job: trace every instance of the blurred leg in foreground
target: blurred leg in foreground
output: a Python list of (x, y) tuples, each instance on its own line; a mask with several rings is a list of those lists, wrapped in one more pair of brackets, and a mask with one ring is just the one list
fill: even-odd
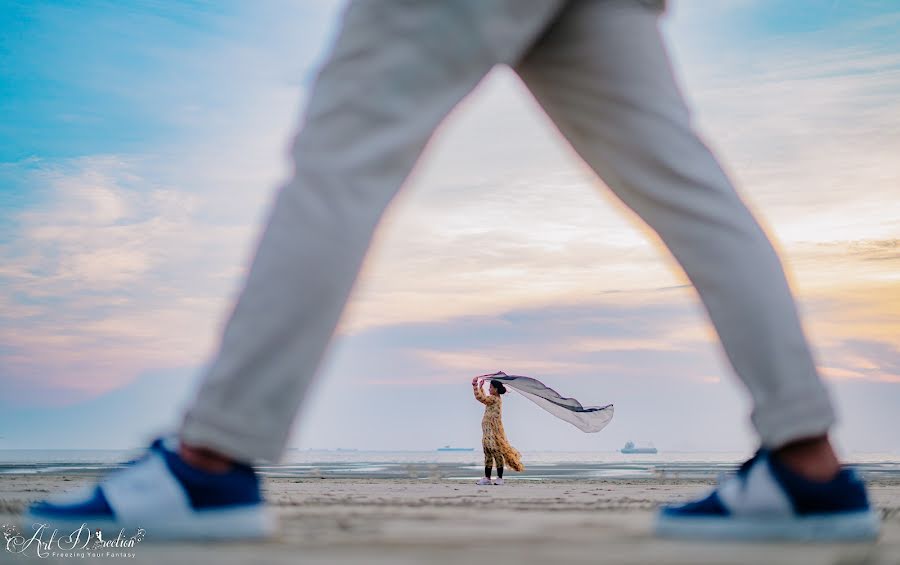
[(830, 399), (816, 370), (782, 266), (770, 242), (690, 123), (690, 114), (677, 87), (654, 14), (631, 2), (570, 2), (544, 36), (516, 67), (536, 98), (574, 148), (625, 204), (637, 213), (661, 238), (696, 288), (734, 368), (753, 398), (753, 421), (763, 446), (735, 477), (698, 503), (666, 508), (658, 515), (657, 531), (665, 536), (722, 538), (851, 539), (876, 536), (879, 521), (868, 505), (864, 486), (851, 469), (842, 470), (826, 436), (835, 419)]
[(334, 331), (380, 217), (405, 180), (436, 127), (496, 64), (514, 64), (561, 8), (562, 0), (470, 0), (444, 1), (364, 0), (349, 5), (336, 42), (315, 83), (302, 127), (293, 144), (294, 176), (277, 194), (244, 287), (224, 331), (219, 350), (183, 422), (178, 441), (156, 441), (139, 463), (106, 479), (86, 494), (66, 502), (40, 504), (31, 509), (26, 522), (83, 523), (99, 527), (142, 527), (154, 538), (251, 538), (269, 535), (275, 526), (265, 509), (251, 462), (278, 459), (283, 452), (290, 427)]

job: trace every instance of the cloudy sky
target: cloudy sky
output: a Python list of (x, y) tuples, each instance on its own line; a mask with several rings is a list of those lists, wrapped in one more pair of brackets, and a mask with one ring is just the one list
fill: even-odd
[[(0, 447), (131, 447), (172, 426), (210, 356), (273, 189), (287, 174), (287, 141), (300, 119), (306, 91), (335, 31), (343, 2), (91, 2), (4, 2), (0, 13)], [(446, 443), (478, 445), (480, 412), (468, 384), (472, 375), (498, 370), (537, 377), (587, 403), (616, 403), (616, 419), (598, 435), (583, 435), (516, 397), (505, 402), (508, 434), (521, 449), (615, 449), (627, 440), (652, 441), (661, 449), (747, 451), (754, 442), (747, 420), (748, 405), (684, 276), (629, 212), (623, 209), (566, 146), (511, 71), (499, 67), (460, 105), (437, 135), (404, 192), (388, 212), (315, 390), (298, 418), (292, 446), (427, 450)], [(843, 452), (900, 452), (900, 197), (900, 11), (894, 1), (674, 0), (662, 24), (699, 127), (782, 250), (822, 372), (835, 396), (842, 421), (835, 434)]]

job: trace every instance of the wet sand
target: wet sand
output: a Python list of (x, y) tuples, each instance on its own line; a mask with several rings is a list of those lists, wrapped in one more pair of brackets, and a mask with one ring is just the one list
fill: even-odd
[[(134, 558), (83, 559), (69, 558), (25, 559), (2, 550), (0, 563), (35, 561), (43, 563), (97, 562), (230, 564), (333, 563), (402, 564), (424, 563), (559, 564), (563, 563), (672, 564), (900, 564), (900, 479), (871, 480), (871, 496), (884, 518), (881, 538), (875, 543), (843, 544), (758, 544), (681, 542), (654, 538), (650, 532), (654, 509), (663, 502), (686, 499), (709, 489), (712, 480), (658, 478), (631, 480), (517, 480), (512, 476), (503, 487), (479, 487), (468, 481), (430, 478), (400, 479), (266, 478), (265, 494), (281, 521), (281, 531), (274, 540), (254, 543), (151, 543), (152, 532), (133, 550)], [(33, 475), (0, 475), (0, 524), (12, 521), (32, 501), (92, 479), (92, 473)]]

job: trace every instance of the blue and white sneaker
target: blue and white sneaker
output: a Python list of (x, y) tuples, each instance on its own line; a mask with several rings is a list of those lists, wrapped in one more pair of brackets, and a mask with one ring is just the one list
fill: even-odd
[(829, 541), (871, 540), (877, 538), (880, 526), (879, 517), (869, 504), (864, 483), (852, 469), (843, 468), (833, 480), (824, 483), (811, 481), (795, 473), (773, 458), (768, 450), (761, 450), (741, 466), (735, 476), (726, 479), (707, 497), (687, 504), (663, 507), (657, 516), (655, 527), (656, 534), (663, 537), (699, 539)]
[(98, 484), (81, 491), (35, 504), (24, 515), (23, 526), (26, 532), (32, 531), (34, 524), (42, 523), (62, 531), (73, 531), (85, 524), (92, 529), (144, 529), (146, 540), (197, 539), (256, 539), (268, 537), (275, 533), (276, 523), (266, 508), (260, 492), (260, 482), (254, 470), (249, 466), (239, 465), (224, 473), (210, 473), (190, 466), (181, 459), (173, 446), (167, 446), (163, 439), (156, 439), (142, 457), (111, 473)]

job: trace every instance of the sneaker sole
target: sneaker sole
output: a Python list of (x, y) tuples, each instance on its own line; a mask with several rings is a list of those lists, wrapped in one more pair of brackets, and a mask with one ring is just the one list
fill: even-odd
[(880, 519), (874, 511), (870, 511), (837, 514), (826, 516), (774, 517), (759, 517), (755, 518), (729, 517), (687, 518), (658, 515), (655, 524), (655, 532), (657, 536), (668, 538), (741, 541), (747, 540), (800, 541), (862, 541), (875, 540), (878, 536), (880, 528)]
[(85, 525), (91, 529), (112, 530), (117, 534), (119, 529), (134, 530), (141, 528), (145, 530), (144, 542), (171, 540), (260, 540), (273, 537), (277, 532), (277, 520), (263, 505), (225, 510), (203, 510), (197, 511), (188, 517), (175, 519), (165, 516), (145, 520), (138, 523), (126, 523), (112, 519), (100, 519), (93, 517), (87, 517), (83, 519), (47, 517), (28, 512), (22, 519), (23, 532), (32, 532), (34, 523), (47, 525), (65, 532), (72, 532)]

